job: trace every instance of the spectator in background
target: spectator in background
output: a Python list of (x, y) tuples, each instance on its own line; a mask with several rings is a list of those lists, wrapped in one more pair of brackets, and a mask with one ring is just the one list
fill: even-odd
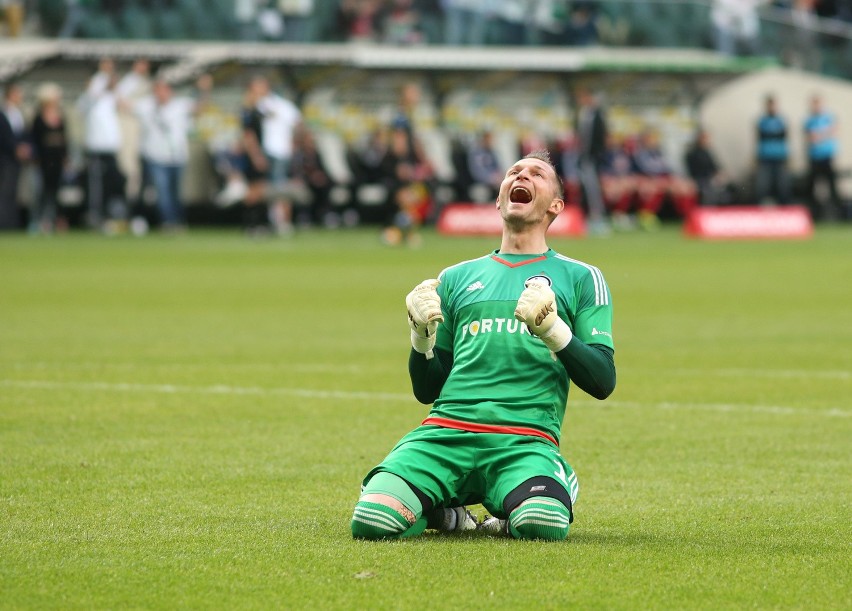
[(605, 154), (608, 128), (604, 111), (597, 97), (586, 87), (578, 87), (575, 92), (576, 105), (575, 130), (579, 142), (578, 175), (583, 188), (585, 204), (588, 212), (590, 233), (605, 234), (610, 231), (607, 224), (599, 174), (599, 168)]
[(765, 101), (765, 112), (759, 119), (757, 123), (757, 164), (755, 194), (758, 202), (762, 202), (768, 198), (774, 198), (778, 204), (787, 204), (790, 199), (790, 183), (787, 165), (789, 153), (787, 139), (787, 122), (778, 112), (776, 98), (770, 94)]
[(391, 128), (402, 130), (405, 134), (409, 150), (413, 152), (424, 186), (428, 188), (434, 176), (434, 170), (421, 140), (417, 133), (415, 125), (415, 113), (421, 99), (421, 89), (415, 82), (407, 82), (400, 88), (396, 112), (391, 123)]
[(419, 156), (411, 146), (407, 132), (401, 127), (396, 127), (391, 130), (389, 149), (385, 159), (386, 174), (389, 179), (389, 198), (387, 209), (386, 227), (383, 233), (383, 240), (386, 244), (394, 246), (401, 244), (404, 239), (411, 246), (419, 246), (420, 242), (419, 228), (429, 212), (430, 198), (426, 182), (431, 176), (431, 168), (421, 162)]
[[(837, 128), (837, 122), (834, 114), (825, 110), (821, 96), (816, 94), (811, 97), (810, 104), (810, 113), (804, 124), (809, 169), (807, 183), (807, 192), (812, 211), (816, 218), (821, 218), (830, 212), (840, 212), (841, 202), (837, 188), (834, 164), (834, 158), (838, 151)], [(817, 195), (817, 182), (825, 182), (829, 188), (830, 200), (827, 206)]]
[(135, 62), (131, 71), (119, 81), (113, 60), (105, 58), (99, 62), (98, 71), (90, 80), (85, 91), (78, 100), (77, 106), (84, 120), (84, 146), (86, 157), (87, 222), (89, 226), (103, 229), (109, 232), (114, 230), (113, 221), (122, 221), (127, 214), (125, 192), (126, 177), (118, 166), (118, 155), (122, 145), (122, 131), (119, 119), (119, 107), (147, 87), (148, 62), (144, 60)]
[(564, 201), (566, 206), (580, 206), (582, 199), (582, 187), (579, 176), (579, 142), (574, 132), (569, 132), (555, 142), (555, 149), (553, 154), (554, 164), (563, 182), (564, 192)]
[(68, 139), (65, 119), (61, 106), (63, 91), (56, 83), (44, 83), (37, 92), (38, 110), (32, 124), (31, 135), (34, 159), (38, 167), (40, 188), (30, 222), (30, 233), (51, 233), (56, 229), (63, 229), (67, 227), (67, 220), (58, 216), (59, 203), (58, 194), (68, 162)]
[(659, 134), (652, 130), (647, 130), (641, 134), (633, 156), (634, 167), (638, 174), (639, 222), (642, 227), (649, 230), (656, 228), (659, 222), (659, 214), (665, 202), (670, 202), (679, 216), (683, 219), (697, 203), (697, 190), (693, 181), (675, 175), (662, 150)]
[(443, 42), (444, 38), (443, 23), (444, 25), (444, 17), (443, 0), (413, 0), (413, 7), (417, 11), (419, 18), (419, 29), (422, 34), (422, 42), (429, 44), (439, 44)]
[[(192, 116), (198, 106), (196, 100), (188, 97), (175, 97), (170, 83), (161, 78), (155, 81), (152, 94), (136, 102), (133, 107), (141, 128), (141, 151), (145, 172), (156, 189), (158, 208), (163, 229), (173, 231), (184, 229), (185, 220), (180, 190), (183, 173), (189, 158), (188, 134), (191, 127)], [(201, 92), (205, 95), (210, 92)]]
[(816, 29), (818, 25), (818, 17), (815, 11), (817, 0), (794, 0), (791, 11), (792, 31), (785, 37), (783, 55), (787, 65), (805, 70), (817, 71), (821, 70), (822, 60), (819, 42), (819, 34)]
[(421, 99), (421, 91), (419, 86), (414, 82), (406, 82), (400, 87), (398, 95), (397, 107), (391, 123), (391, 127), (396, 128), (401, 128), (406, 132), (406, 136), (412, 149), (417, 149), (419, 145), (418, 139), (415, 133), (415, 113)]
[(31, 151), (26, 139), (26, 126), (22, 108), (24, 93), (19, 83), (11, 82), (5, 86), (2, 108), (0, 108), (0, 230), (13, 230), (19, 228), (18, 187), (22, 164), (29, 159)]
[(493, 7), (493, 26), (496, 38), (495, 42), (500, 45), (514, 46), (527, 44), (528, 38), (527, 22), (529, 9), (526, 0), (491, 0)]
[(597, 9), (594, 2), (580, 1), (571, 3), (566, 31), (566, 41), (568, 45), (577, 46), (588, 46), (597, 44), (599, 39), (597, 23)]
[(257, 26), (261, 41), (268, 42), (279, 42), (283, 40), (284, 30), (284, 20), (281, 12), (277, 4), (276, 0), (266, 0), (260, 4), (261, 6), (257, 16)]
[(255, 86), (252, 80), (245, 90), (240, 116), (241, 130), (239, 149), (241, 153), (240, 165), (246, 184), (246, 190), (243, 198), (244, 210), (243, 224), (248, 236), (256, 237), (268, 233), (268, 214), (266, 202), (269, 167), (269, 161), (262, 147), (263, 129), (263, 117), (257, 106), (261, 96), (261, 89)]
[(348, 147), (346, 155), (348, 166), (354, 174), (354, 183), (359, 184), (376, 184), (384, 182), (386, 165), (385, 160), (388, 153), (389, 133), (388, 129), (381, 127), (370, 132), (363, 146)]
[(487, 189), (487, 196), (486, 201), (491, 202), (496, 198), (500, 186), (504, 177), (503, 171), (494, 148), (493, 135), (490, 131), (485, 131), (479, 137), (468, 149), (467, 163), (471, 179), (474, 183), (481, 185)]
[(382, 36), (382, 42), (400, 46), (408, 46), (422, 43), (424, 39), (423, 33), (420, 29), (420, 14), (415, 10), (413, 0), (389, 0), (380, 15), (379, 20), (381, 24)]
[(372, 203), (376, 204), (385, 221), (384, 207), (387, 203), (390, 186), (390, 178), (387, 174), (387, 165), (385, 160), (388, 153), (389, 130), (385, 125), (372, 130), (360, 141), (347, 144), (345, 153), (347, 165), (352, 174), (352, 180), (349, 186), (351, 207), (344, 214), (344, 220), (348, 226), (356, 225), (360, 218), (359, 207)]
[(58, 38), (63, 39), (74, 38), (82, 25), (88, 17), (90, 7), (96, 0), (65, 0), (66, 13), (63, 23), (58, 34)]
[(445, 41), (447, 45), (459, 45), (480, 46), (486, 42), (486, 29), (487, 21), (486, 10), (489, 0), (443, 0), (445, 18), (444, 23)]
[(555, 46), (570, 44), (566, 39), (566, 28), (568, 17), (564, 0), (538, 0), (530, 7), (530, 31), (528, 35), (528, 43), (532, 45)]
[(338, 32), (342, 32), (344, 40), (356, 42), (360, 41), (369, 42), (377, 40), (379, 36), (379, 19), (382, 6), (382, 0), (341, 0), (337, 10)]
[(729, 56), (744, 55), (756, 55), (759, 50), (760, 23), (758, 13), (758, 8), (761, 4), (765, 4), (767, 0), (713, 0), (711, 15), (714, 43), (716, 50)]
[(617, 229), (625, 230), (634, 228), (635, 223), (632, 215), (637, 189), (637, 181), (634, 171), (632, 157), (626, 145), (625, 140), (620, 134), (608, 134), (606, 148), (600, 170), (600, 177), (604, 201), (611, 212), (613, 226)]
[(690, 177), (695, 183), (698, 190), (698, 203), (705, 206), (715, 206), (729, 204), (731, 200), (732, 185), (727, 173), (720, 167), (710, 147), (710, 134), (703, 128), (698, 130), (692, 143), (685, 154), (684, 163)]
[(301, 43), (312, 42), (314, 37), (313, 26), (313, 16), (315, 8), (315, 0), (277, 0), (278, 4), (278, 8), (283, 18), (283, 40), (287, 42)]
[(124, 179), (119, 170), (117, 160), (118, 152), (121, 146), (122, 136), (118, 113), (119, 100), (116, 90), (118, 79), (112, 59), (104, 58), (99, 63), (97, 72), (90, 80), (84, 92), (78, 100), (77, 107), (84, 120), (84, 147), (86, 158), (86, 188), (87, 206), (86, 221), (87, 225), (94, 228), (100, 226), (105, 216), (107, 204), (120, 196), (124, 190)]
[(0, 0), (0, 5), (2, 5), (4, 17), (6, 24), (7, 36), (11, 38), (16, 38), (20, 36), (23, 27), (25, 16), (25, 4), (23, 0)]
[(294, 138), (302, 120), (301, 112), (292, 102), (271, 91), (268, 79), (263, 76), (255, 76), (249, 86), (254, 90), (255, 108), (261, 118), (260, 144), (267, 159), (268, 179), (272, 204), (269, 213), (273, 230), (280, 235), (287, 235), (293, 232), (292, 219), (292, 202), (287, 192), (287, 183), (290, 177), (290, 165), (292, 160)]
[(320, 154), (313, 132), (305, 127), (298, 129), (292, 161), (292, 179), (309, 192), (310, 212), (309, 221), (314, 224), (329, 227), (337, 227), (340, 223), (339, 217), (332, 213), (330, 198), (333, 182)]
[(237, 32), (238, 40), (245, 42), (254, 42), (259, 40), (260, 36), (259, 20), (262, 0), (234, 0), (234, 19), (237, 25)]

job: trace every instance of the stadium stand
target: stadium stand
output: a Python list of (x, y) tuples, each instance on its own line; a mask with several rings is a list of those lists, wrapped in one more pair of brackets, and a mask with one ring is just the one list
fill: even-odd
[[(187, 86), (203, 72), (215, 77), (214, 101), (230, 118), (209, 119), (231, 123), (204, 127), (225, 139), (235, 132), (234, 122), (247, 74), (259, 71), (269, 75), (275, 87), (298, 104), (335, 182), (334, 201), (341, 208), (356, 202), (367, 219), (386, 197), (379, 183), (357, 184), (358, 174), (352, 167), (352, 150), (392, 118), (400, 84), (415, 79), (425, 95), (412, 116), (435, 171), (435, 196), (439, 205), (452, 200), (475, 200), (460, 159), (471, 139), (484, 130), (493, 131), (500, 160), (507, 162), (517, 155), (523, 142), (536, 139), (557, 150), (570, 138), (575, 115), (570, 90), (580, 81), (603, 94), (611, 130), (628, 139), (651, 127), (661, 135), (665, 155), (676, 172), (683, 172), (683, 153), (699, 123), (710, 121), (722, 129), (714, 141), (733, 152), (721, 159), (738, 179), (747, 184), (748, 161), (741, 152), (751, 150), (750, 116), (728, 99), (721, 110), (711, 108), (723, 86), (776, 69), (781, 64), (807, 61), (792, 44), (794, 24), (788, 10), (774, 6), (761, 9), (762, 48), (779, 51), (755, 56), (729, 56), (712, 50), (710, 2), (617, 0), (597, 2), (595, 15), (600, 44), (589, 46), (529, 46), (512, 48), (493, 44), (462, 49), (439, 44), (399, 46), (347, 42), (338, 25), (337, 2), (315, 2), (308, 44), (238, 43), (232, 3), (209, 0), (175, 0), (151, 5), (140, 0), (125, 2), (118, 11), (91, 12), (73, 39), (31, 37), (5, 44), (0, 62), (0, 82), (21, 77), (32, 83), (55, 81), (64, 88), (73, 137), (81, 131), (73, 105), (99, 57), (112, 57), (125, 67), (137, 58), (148, 58), (156, 72), (177, 86)], [(848, 24), (835, 19), (817, 18), (809, 31), (819, 39), (820, 64), (809, 72), (850, 77), (852, 58)], [(208, 140), (196, 135), (184, 190), (188, 203), (207, 204), (222, 186), (213, 173)], [(64, 20), (64, 2), (45, 0), (38, 5), (40, 27), (48, 34), (58, 32)], [(744, 114), (735, 121), (723, 120), (724, 112)], [(726, 124), (739, 124), (739, 133), (728, 135)], [(434, 31), (426, 40), (442, 40)]]

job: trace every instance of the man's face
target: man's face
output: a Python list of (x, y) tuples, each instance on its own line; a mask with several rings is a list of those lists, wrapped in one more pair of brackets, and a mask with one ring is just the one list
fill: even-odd
[(497, 200), (497, 206), (505, 222), (519, 222), (523, 224), (536, 224), (546, 219), (548, 211), (558, 214), (561, 210), (563, 205), (557, 193), (558, 178), (552, 166), (542, 160), (530, 158), (520, 160), (508, 169), (501, 184)]
[(9, 104), (13, 106), (21, 106), (23, 102), (24, 95), (23, 94), (23, 89), (17, 85), (13, 85), (9, 90), (6, 97)]
[(269, 94), (270, 89), (269, 84), (267, 80), (263, 78), (254, 78), (251, 83), (251, 90), (254, 95), (258, 98), (264, 97)]
[(813, 114), (819, 114), (822, 109), (822, 102), (821, 97), (815, 96), (811, 98), (810, 109)]
[(157, 102), (160, 104), (165, 104), (170, 100), (172, 92), (171, 87), (167, 83), (160, 81), (155, 83), (153, 88), (153, 92)]

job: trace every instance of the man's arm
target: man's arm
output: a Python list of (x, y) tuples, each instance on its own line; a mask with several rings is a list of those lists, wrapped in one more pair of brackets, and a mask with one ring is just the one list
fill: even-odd
[(613, 352), (608, 346), (596, 344), (587, 344), (575, 336), (566, 322), (558, 316), (555, 296), (549, 284), (536, 278), (527, 281), (525, 289), (519, 299), (515, 314), (516, 318), (526, 323), (531, 332), (541, 339), (549, 349), (555, 353), (562, 363), (570, 379), (583, 390), (598, 399), (605, 399), (614, 391), (616, 379)]
[(580, 388), (595, 398), (602, 400), (607, 398), (614, 390), (616, 383), (616, 373), (613, 350), (607, 346), (599, 344), (586, 344), (574, 336), (564, 349), (556, 353), (558, 358), (565, 368), (570, 379)]
[(432, 403), (438, 396), (452, 366), (452, 354), (444, 350), (435, 348), (437, 329), (444, 319), (441, 307), (441, 300), (437, 292), (439, 281), (434, 278), (420, 282), (406, 297), (406, 302), (412, 349), (409, 358), (409, 371), (415, 396), (421, 403)]
[(412, 348), (410, 352), (408, 365), (414, 396), (420, 403), (430, 404), (435, 401), (448, 377), (452, 367), (453, 355), (439, 348), (433, 348), (434, 358), (427, 359), (425, 355)]

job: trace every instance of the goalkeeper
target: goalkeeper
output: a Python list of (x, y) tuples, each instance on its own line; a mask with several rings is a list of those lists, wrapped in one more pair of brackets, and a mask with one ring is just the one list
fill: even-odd
[[(571, 382), (598, 399), (606, 399), (615, 388), (615, 375), (611, 296), (600, 270), (552, 251), (546, 244), (546, 230), (564, 207), (562, 184), (546, 153), (534, 152), (515, 163), (505, 174), (495, 203), (504, 223), (500, 248), (488, 255), (446, 268), (436, 280), (424, 280), (406, 298), (411, 336), (409, 371), (415, 398), (433, 406), (427, 418), (395, 446), (388, 456), (367, 474), (351, 523), (353, 537), (368, 539), (410, 537), (429, 527), (447, 531), (480, 528), (522, 539), (564, 540), (568, 534), (579, 489), (576, 474), (559, 452), (560, 434)], [(480, 502), (492, 516), (479, 525), (463, 506)]]

